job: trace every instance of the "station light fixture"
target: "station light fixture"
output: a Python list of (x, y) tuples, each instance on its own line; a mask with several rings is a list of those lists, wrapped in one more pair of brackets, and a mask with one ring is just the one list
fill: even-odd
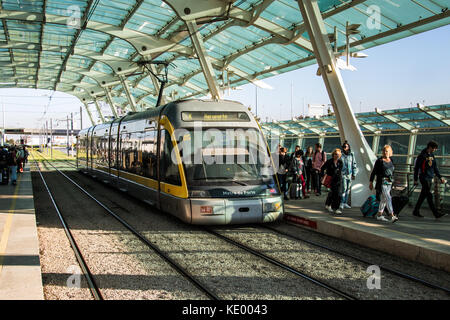
[(349, 24), (348, 20), (346, 23), (346, 51), (347, 61), (347, 65), (349, 65), (350, 51), (350, 45), (349, 41), (350, 39), (350, 35), (353, 35), (358, 34), (362, 31), (358, 30), (361, 25), (359, 24)]

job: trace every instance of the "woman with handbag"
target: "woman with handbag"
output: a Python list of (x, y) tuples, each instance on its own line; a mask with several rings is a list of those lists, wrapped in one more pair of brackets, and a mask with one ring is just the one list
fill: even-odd
[[(385, 145), (382, 150), (382, 157), (378, 158), (375, 163), (370, 178), (369, 190), (374, 190), (373, 182), (376, 177), (376, 183), (375, 187), (377, 200), (380, 201), (377, 217), (377, 220), (394, 223), (399, 219), (394, 213), (391, 194), (392, 185), (394, 178), (394, 172), (395, 168), (392, 159), (393, 151), (391, 145)], [(383, 215), (383, 213), (386, 207), (391, 217), (391, 220), (386, 219)]]
[(322, 180), (322, 184), (326, 187), (330, 189), (326, 200), (325, 207), (329, 212), (337, 214), (342, 214), (342, 210), (340, 208), (341, 199), (342, 175), (343, 163), (341, 159), (340, 160), (342, 154), (340, 149), (336, 148), (332, 153), (332, 158), (326, 161), (322, 168), (322, 173), (326, 174)]

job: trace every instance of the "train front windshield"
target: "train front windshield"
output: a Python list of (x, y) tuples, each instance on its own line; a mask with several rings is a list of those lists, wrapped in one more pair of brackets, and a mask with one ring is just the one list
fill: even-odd
[[(216, 190), (216, 196), (248, 195), (253, 196), (272, 194), (278, 194), (274, 177), (274, 169), (263, 137), (259, 130), (252, 128), (237, 129), (227, 128), (215, 128), (206, 130), (182, 129), (178, 134), (178, 143), (188, 185), (191, 190)], [(212, 186), (219, 187), (215, 189), (207, 188)]]

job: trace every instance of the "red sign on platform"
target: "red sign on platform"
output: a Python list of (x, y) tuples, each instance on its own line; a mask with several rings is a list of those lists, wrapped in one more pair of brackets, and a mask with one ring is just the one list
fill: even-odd
[(302, 225), (315, 229), (317, 229), (317, 222), (305, 218), (292, 215), (284, 213), (284, 220), (288, 221), (289, 222)]

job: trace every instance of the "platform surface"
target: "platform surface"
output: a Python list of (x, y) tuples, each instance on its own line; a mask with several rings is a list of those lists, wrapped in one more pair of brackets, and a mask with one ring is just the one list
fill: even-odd
[(41, 270), (39, 255), (39, 248), (31, 176), (28, 166), (24, 172), (18, 175), (17, 186), (12, 186), (10, 180), (9, 185), (0, 185), (0, 300), (44, 300), (43, 293)]
[(332, 214), (325, 209), (326, 192), (321, 196), (311, 195), (309, 199), (291, 200), (285, 201), (285, 220), (314, 230), (321, 233), (339, 238), (421, 263), (450, 272), (450, 215), (435, 220), (425, 201), (420, 212), (425, 218), (417, 218), (412, 215), (413, 205), (406, 206), (399, 215), (399, 219), (396, 223), (379, 221), (374, 218), (364, 218), (359, 208), (344, 209), (342, 215)]

